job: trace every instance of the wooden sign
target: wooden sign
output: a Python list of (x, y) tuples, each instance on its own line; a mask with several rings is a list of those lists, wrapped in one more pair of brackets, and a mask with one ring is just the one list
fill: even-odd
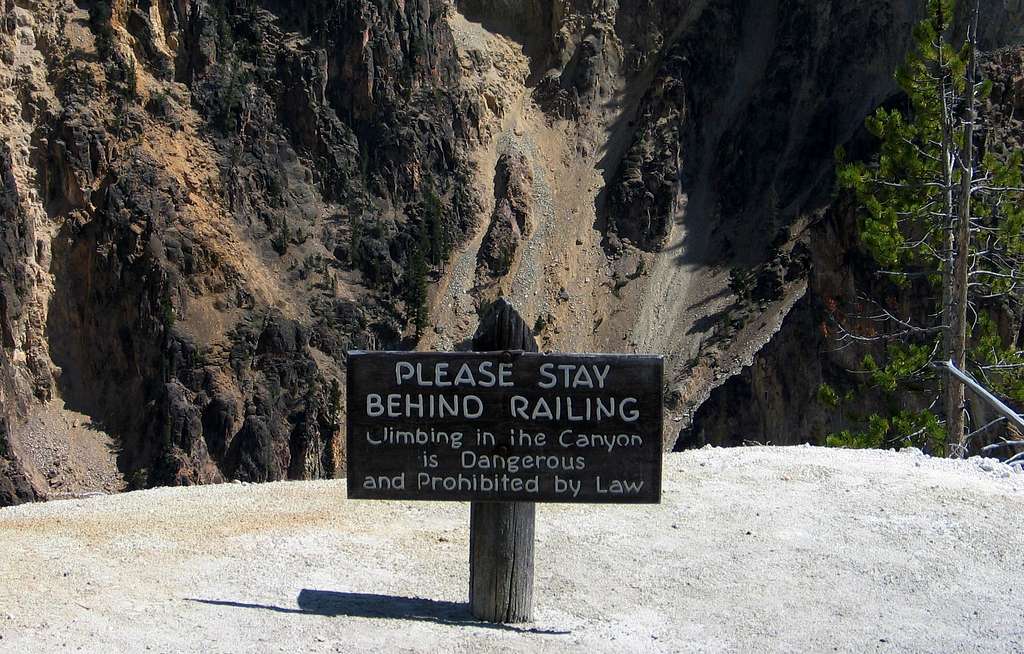
[(537, 502), (654, 503), (661, 501), (662, 365), (661, 357), (632, 355), (545, 354), (526, 352), (353, 352), (349, 354), (347, 401), (348, 497), (366, 499)]

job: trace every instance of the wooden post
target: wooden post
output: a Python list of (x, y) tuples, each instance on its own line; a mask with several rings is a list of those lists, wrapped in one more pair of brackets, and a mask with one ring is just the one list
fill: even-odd
[[(535, 502), (472, 502), (471, 507), (470, 548), (470, 603), (473, 617), (483, 621), (505, 623), (528, 622), (532, 620), (532, 602), (534, 559)], [(538, 347), (527, 324), (506, 299), (499, 299), (491, 308), (474, 336), (473, 347), (475, 351), (519, 350), (537, 352)]]

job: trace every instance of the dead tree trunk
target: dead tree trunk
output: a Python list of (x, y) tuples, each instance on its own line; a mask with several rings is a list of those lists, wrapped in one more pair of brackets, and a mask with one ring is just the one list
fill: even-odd
[[(471, 508), (470, 555), (470, 603), (473, 616), (479, 620), (504, 623), (531, 622), (534, 560), (535, 504), (531, 502), (472, 502)], [(500, 298), (491, 308), (474, 337), (473, 346), (475, 351), (519, 350), (536, 352), (538, 347), (526, 323), (506, 300)]]
[[(966, 105), (963, 116), (964, 128), (963, 141), (957, 163), (961, 176), (959, 202), (955, 219), (956, 228), (951, 285), (952, 309), (948, 325), (949, 343), (948, 359), (961, 369), (966, 371), (967, 330), (969, 297), (968, 293), (971, 252), (971, 202), (973, 178), (976, 157), (973, 143), (976, 118), (975, 58), (977, 14), (976, 9), (968, 41), (970, 49), (966, 72)], [(946, 387), (945, 410), (947, 417), (947, 456), (965, 456), (965, 396), (964, 383), (950, 374)]]

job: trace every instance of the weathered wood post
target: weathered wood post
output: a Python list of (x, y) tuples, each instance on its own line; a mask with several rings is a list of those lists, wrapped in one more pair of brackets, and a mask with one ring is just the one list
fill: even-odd
[[(470, 603), (473, 616), (479, 620), (503, 623), (529, 622), (532, 618), (534, 563), (535, 502), (472, 502), (470, 523)], [(537, 352), (538, 348), (529, 327), (508, 301), (502, 298), (493, 304), (474, 336), (473, 347), (475, 351), (519, 350)]]
[(486, 314), (472, 344), (476, 352), (348, 352), (346, 437), (348, 497), (352, 499), (448, 501), (471, 502), (470, 567), (470, 606), (474, 618), (491, 622), (523, 622), (532, 620), (535, 502), (658, 503), (661, 495), (663, 400), (663, 363), (660, 357), (643, 355), (540, 353), (527, 325), (508, 302), (499, 299)]

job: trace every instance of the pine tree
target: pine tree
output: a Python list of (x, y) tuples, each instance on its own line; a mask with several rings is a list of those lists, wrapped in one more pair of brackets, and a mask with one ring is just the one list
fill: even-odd
[(976, 55), (977, 11), (962, 47), (956, 48), (949, 42), (953, 15), (953, 0), (927, 0), (928, 17), (913, 30), (915, 48), (895, 76), (909, 102), (909, 111), (880, 108), (865, 123), (880, 144), (879, 157), (870, 163), (845, 163), (842, 151), (837, 152), (839, 186), (853, 192), (861, 212), (860, 238), (886, 275), (905, 288), (925, 289), (934, 305), (926, 320), (896, 315), (890, 306), (865, 298), (876, 310), (858, 318), (886, 324), (883, 332), (855, 328), (839, 323), (841, 341), (887, 340), (887, 360), (880, 364), (867, 356), (864, 364), (874, 383), (890, 390), (938, 396), (918, 403), (941, 408), (942, 425), (934, 411), (900, 411), (892, 420), (874, 415), (868, 432), (889, 434), (886, 438), (945, 434), (944, 449), (949, 456), (963, 455), (967, 445), (964, 385), (954, 377), (936, 378), (932, 363), (945, 360), (1023, 401), (1020, 344), (999, 337), (992, 328), (995, 313), (1020, 311), (1024, 281), (1021, 264), (1024, 259), (1024, 195), (1021, 181), (1022, 155), (977, 147), (985, 142), (976, 111), (991, 85), (979, 79)]
[(417, 245), (410, 254), (409, 265), (406, 275), (405, 292), (405, 299), (408, 313), (414, 324), (416, 338), (419, 339), (429, 322), (429, 312), (427, 304), (428, 295), (427, 278), (428, 268), (422, 245)]

